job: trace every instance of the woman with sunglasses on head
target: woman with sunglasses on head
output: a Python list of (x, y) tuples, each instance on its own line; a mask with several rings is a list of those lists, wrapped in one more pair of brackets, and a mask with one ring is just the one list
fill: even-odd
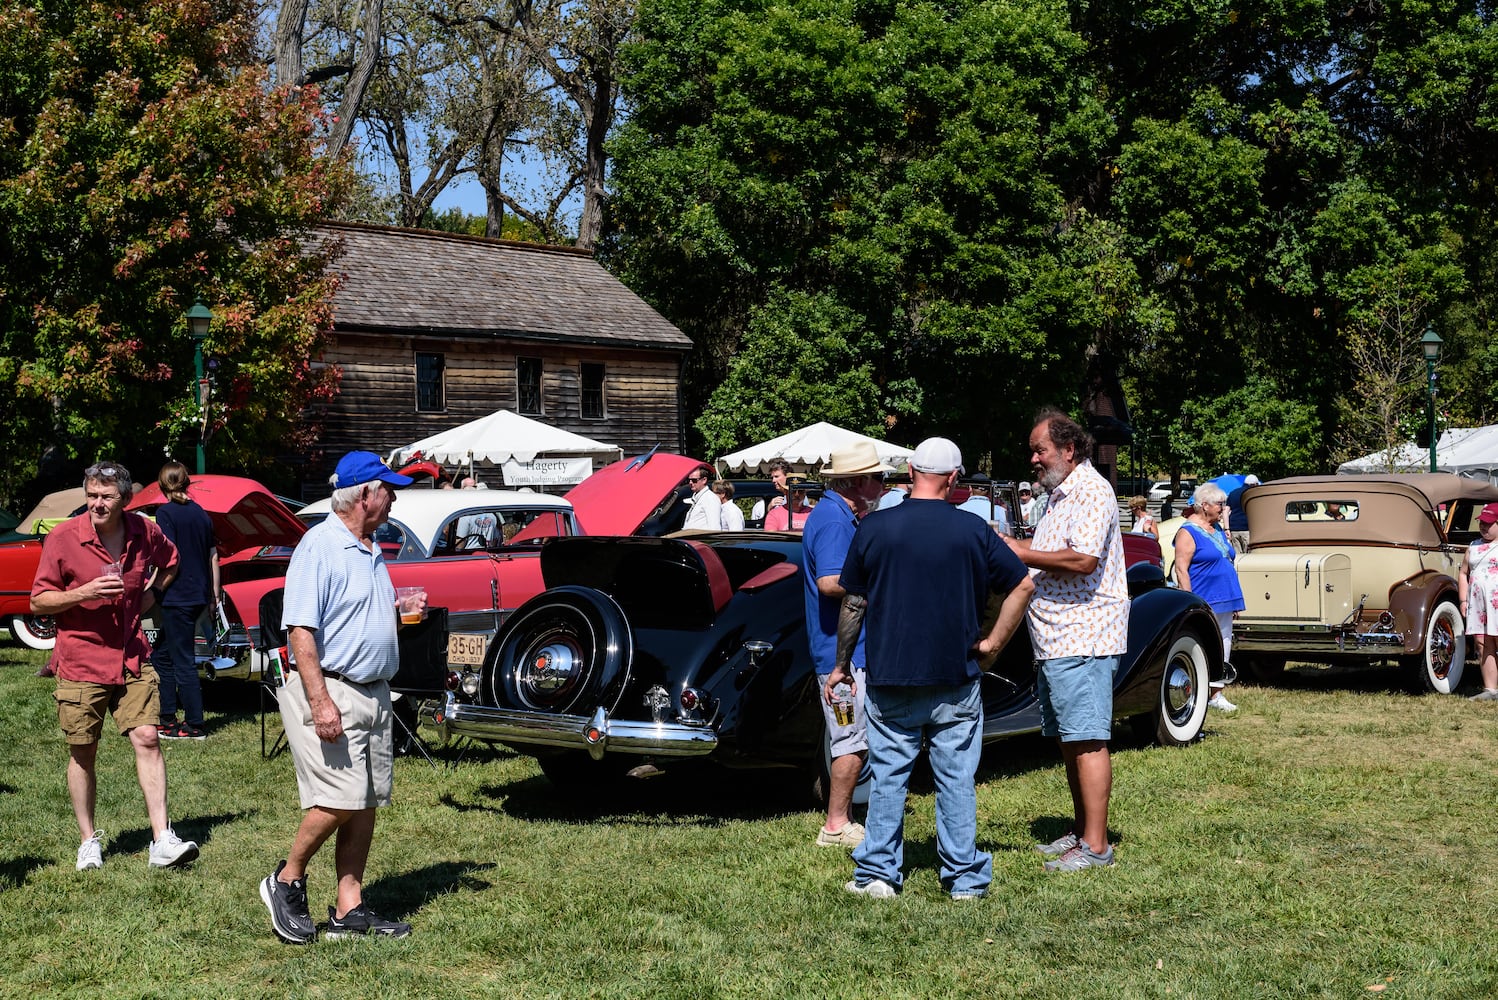
[[(1233, 617), (1246, 606), (1234, 563), (1236, 554), (1220, 522), (1226, 505), (1226, 493), (1215, 484), (1207, 483), (1198, 487), (1193, 496), (1186, 519), (1174, 538), (1175, 556), (1173, 574), (1180, 589), (1195, 593), (1209, 604), (1216, 618), (1222, 638), (1224, 661), (1230, 658)], [(1223, 689), (1215, 686), (1209, 706), (1225, 712), (1236, 711), (1236, 706), (1224, 697)]]

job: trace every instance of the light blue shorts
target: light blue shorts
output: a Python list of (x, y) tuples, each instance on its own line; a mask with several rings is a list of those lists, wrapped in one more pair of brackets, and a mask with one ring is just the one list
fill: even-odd
[(1042, 660), (1037, 676), (1037, 692), (1042, 714), (1042, 734), (1066, 742), (1107, 741), (1111, 738), (1113, 681), (1121, 659), (1114, 655), (1103, 657), (1065, 657)]

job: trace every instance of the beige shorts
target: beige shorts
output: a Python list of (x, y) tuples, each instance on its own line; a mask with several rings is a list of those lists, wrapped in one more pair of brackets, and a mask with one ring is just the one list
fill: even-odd
[(143, 664), (140, 677), (127, 677), (121, 684), (101, 684), (93, 682), (58, 679), (54, 693), (58, 708), (59, 724), (69, 745), (82, 745), (96, 743), (101, 739), (106, 710), (112, 716), (122, 736), (138, 726), (158, 726), (160, 719), (159, 695), (157, 675), (149, 664)]
[(325, 742), (316, 735), (310, 708), (300, 676), (293, 671), (279, 691), (279, 705), (297, 776), (301, 808), (318, 807), (342, 810), (359, 810), (391, 804), (393, 769), (393, 751), (391, 701), (388, 683), (355, 684), (330, 677), (324, 678), (330, 696), (340, 712), (344, 731), (337, 741)]

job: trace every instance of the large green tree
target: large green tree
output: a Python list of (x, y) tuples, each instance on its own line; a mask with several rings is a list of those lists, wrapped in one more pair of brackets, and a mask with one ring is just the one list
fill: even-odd
[(196, 442), (193, 351), (183, 315), (199, 296), (216, 315), (205, 345), (216, 384), (209, 422), (212, 467), (271, 471), (282, 452), (308, 445), (317, 430), (301, 420), (307, 404), (335, 393), (337, 373), (315, 363), (331, 321), (329, 300), (336, 281), (328, 266), (337, 249), (310, 240), (310, 227), (344, 196), (349, 174), (340, 161), (318, 157), (325, 128), (313, 90), (272, 90), (252, 60), (253, 8), (236, 0), (178, 0), (136, 3), (4, 0), (0, 8), (0, 236), (8, 252), (0, 260), (0, 378), (14, 389), (0, 398), (0, 435), (10, 460), (0, 470), (0, 493), (13, 497), (48, 458), (47, 475), (76, 477), (79, 462), (107, 453), (149, 464), (170, 449), (187, 456)]
[(642, 5), (626, 88), (632, 111), (617, 140), (609, 258), (629, 282), (698, 341), (690, 372), (700, 445), (710, 454), (823, 417), (910, 441), (931, 431), (958, 433), (973, 453), (1012, 453), (1029, 410), (1039, 401), (1074, 401), (1082, 376), (1077, 360), (1093, 338), (1094, 277), (1064, 244), (1072, 219), (1065, 192), (1085, 184), (1112, 128), (1080, 67), (1081, 39), (1069, 30), (1065, 6), (1000, 2), (892, 3), (826, 0), (786, 4), (744, 0), (660, 0)]

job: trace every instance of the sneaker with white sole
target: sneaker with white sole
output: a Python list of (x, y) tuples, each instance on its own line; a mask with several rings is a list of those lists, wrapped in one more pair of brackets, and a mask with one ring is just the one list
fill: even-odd
[(1226, 713), (1237, 712), (1237, 706), (1233, 703), (1227, 700), (1221, 692), (1213, 696), (1208, 702), (1209, 707)]
[(885, 881), (878, 879), (874, 879), (862, 885), (855, 880), (848, 881), (845, 885), (845, 889), (851, 893), (877, 899), (886, 899), (895, 898), (898, 894), (898, 890)]
[(1498, 689), (1485, 688), (1476, 694), (1470, 697), (1469, 700), (1476, 701), (1489, 701), (1498, 700)]
[(1048, 844), (1036, 844), (1034, 849), (1043, 855), (1054, 857), (1062, 855), (1079, 844), (1079, 837), (1075, 832), (1069, 831)]
[(197, 859), (199, 855), (199, 847), (196, 842), (182, 840), (171, 827), (167, 827), (160, 839), (151, 842), (149, 854), (149, 866), (159, 868), (176, 867), (186, 865)]
[(343, 918), (338, 918), (334, 906), (328, 908), (329, 918), (323, 937), (330, 940), (364, 936), (379, 937), (404, 938), (411, 934), (411, 924), (390, 920), (379, 916), (362, 903), (348, 911)]
[(305, 877), (286, 883), (278, 878), (287, 863), (283, 859), (278, 865), (275, 871), (263, 879), (260, 885), (260, 895), (270, 913), (275, 934), (287, 944), (303, 945), (312, 943), (316, 938), (316, 926), (308, 910)]
[(865, 837), (865, 829), (863, 825), (855, 822), (849, 821), (836, 831), (829, 831), (824, 827), (819, 830), (815, 843), (819, 846), (835, 846), (851, 848), (859, 845)]
[(1077, 845), (1055, 859), (1045, 862), (1043, 869), (1048, 872), (1071, 872), (1114, 865), (1114, 853), (1111, 845), (1101, 854), (1093, 852), (1084, 842), (1079, 841)]
[(80, 844), (77, 853), (76, 870), (81, 871), (103, 868), (101, 833), (96, 831), (94, 835)]

